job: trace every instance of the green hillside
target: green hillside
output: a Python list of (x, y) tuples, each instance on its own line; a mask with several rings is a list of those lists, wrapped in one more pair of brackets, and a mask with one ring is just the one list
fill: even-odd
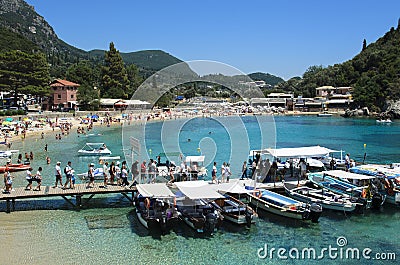
[(248, 75), (252, 80), (257, 81), (265, 81), (265, 83), (270, 84), (268, 85), (274, 86), (278, 84), (279, 83), (284, 81), (285, 80), (281, 78), (267, 73), (255, 72), (257, 73), (252, 73)]
[(39, 50), (39, 47), (35, 44), (24, 37), (5, 28), (0, 28), (0, 52), (4, 52), (12, 50), (19, 50), (25, 52), (30, 52)]
[(382, 111), (385, 105), (387, 100), (396, 100), (400, 99), (400, 20), (397, 29), (393, 27), (382, 37), (375, 42), (368, 45), (364, 42), (360, 53), (350, 60), (342, 63), (327, 67), (317, 66), (310, 66), (300, 79), (294, 78), (280, 84), (278, 87), (282, 89), (289, 90), (306, 97), (315, 96), (315, 88), (320, 86), (329, 85), (337, 87), (344, 86), (349, 86), (353, 87), (354, 107), (361, 107), (366, 106), (375, 111)]

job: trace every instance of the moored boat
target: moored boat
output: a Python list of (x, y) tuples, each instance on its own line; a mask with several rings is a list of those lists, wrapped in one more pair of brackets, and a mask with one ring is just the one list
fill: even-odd
[(175, 195), (169, 190), (165, 183), (157, 183), (153, 184), (136, 184), (139, 194), (135, 199), (135, 206), (138, 219), (143, 226), (150, 230), (156, 230), (166, 234), (176, 223), (179, 219), (179, 215), (173, 203)]
[[(365, 208), (378, 208), (385, 202), (385, 197), (378, 193), (379, 192), (375, 192), (370, 181), (375, 178), (374, 177), (347, 172), (339, 170), (334, 170), (330, 171), (326, 171), (317, 173), (310, 173), (307, 178), (314, 184), (320, 188), (329, 190), (335, 193), (341, 194), (345, 194), (358, 199), (357, 202), (364, 204)], [(362, 181), (367, 181), (368, 185), (363, 186), (359, 186), (342, 179)]]
[(234, 181), (234, 180), (228, 183), (217, 184), (215, 185), (212, 184), (209, 186), (224, 196), (223, 198), (216, 199), (213, 203), (217, 205), (217, 207), (221, 209), (221, 212), (224, 217), (224, 219), (237, 224), (244, 224), (249, 228), (253, 222), (254, 224), (257, 216), (255, 211), (249, 206), (247, 204), (240, 200), (240, 196), (247, 197), (248, 190), (247, 190), (241, 185), (239, 181)]
[(358, 207), (362, 207), (362, 204), (354, 202), (351, 200), (350, 196), (344, 195), (340, 195), (327, 190), (321, 189), (316, 189), (305, 186), (301, 186), (299, 187), (296, 185), (285, 183), (284, 186), (286, 193), (291, 197), (299, 201), (310, 203), (317, 203), (321, 204), (322, 208), (327, 209), (338, 211), (350, 212), (354, 211)]
[(178, 197), (176, 201), (177, 209), (181, 213), (181, 217), (184, 221), (188, 225), (199, 233), (202, 233), (206, 235), (212, 235), (217, 229), (222, 218), (222, 217), (217, 210), (209, 201), (225, 197), (208, 187), (208, 183), (203, 181), (187, 181), (185, 182), (176, 182), (175, 184), (183, 196)]
[(255, 190), (249, 191), (248, 195), (250, 203), (255, 207), (281, 216), (301, 220), (310, 220), (313, 222), (317, 222), (322, 212), (322, 206), (316, 203), (306, 204), (285, 196), (268, 190), (260, 189)]

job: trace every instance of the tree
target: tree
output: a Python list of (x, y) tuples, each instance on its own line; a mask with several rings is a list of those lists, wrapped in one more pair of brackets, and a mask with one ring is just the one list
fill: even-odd
[(66, 74), (66, 78), (71, 81), (80, 84), (80, 87), (78, 88), (77, 97), (79, 104), (83, 110), (94, 110), (98, 109), (99, 97), (99, 89), (98, 91), (95, 85), (96, 83), (96, 77), (93, 65), (88, 62), (83, 60), (69, 67)]
[(363, 44), (362, 51), (364, 51), (366, 49), (367, 45), (366, 39), (363, 40)]
[(36, 96), (40, 96), (42, 97), (48, 95), (50, 91), (49, 82), (50, 81), (49, 68), (45, 55), (42, 53), (36, 53), (30, 54), (16, 50), (12, 50), (4, 53), (0, 53), (0, 90), (7, 91), (14, 93), (14, 106), (17, 106), (18, 93), (30, 94)]
[(114, 46), (113, 42), (111, 41), (109, 51), (105, 52), (104, 64), (101, 70), (101, 93), (103, 97), (116, 98), (128, 98), (128, 94), (126, 92), (129, 87), (129, 83), (128, 76), (126, 72), (122, 58), (118, 50)]
[(143, 81), (143, 77), (141, 76), (139, 72), (139, 68), (135, 65), (134, 64), (130, 64), (130, 65), (126, 67), (126, 70), (128, 78), (130, 84), (128, 92), (128, 97), (131, 98), (133, 94)]

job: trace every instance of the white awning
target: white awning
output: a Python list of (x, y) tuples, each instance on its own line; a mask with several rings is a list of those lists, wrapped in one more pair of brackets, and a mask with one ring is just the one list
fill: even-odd
[(137, 184), (136, 186), (138, 190), (139, 193), (144, 197), (151, 197), (164, 198), (173, 197), (175, 196), (171, 191), (166, 185), (165, 183), (155, 183), (153, 184)]
[(338, 178), (346, 179), (350, 179), (365, 180), (372, 179), (376, 178), (374, 176), (370, 176), (347, 172), (340, 170), (334, 170), (330, 171), (323, 171), (322, 173), (326, 175)]
[(191, 163), (195, 162), (200, 163), (204, 162), (205, 158), (205, 156), (188, 156), (185, 158), (185, 162), (187, 163)]
[(246, 190), (244, 184), (238, 180), (232, 180), (228, 183), (222, 183), (220, 184), (210, 185), (211, 188), (218, 192), (227, 193), (241, 194), (245, 194), (249, 192), (249, 190)]
[(190, 199), (194, 200), (197, 199), (212, 199), (223, 198), (223, 196), (210, 187), (211, 185), (206, 182), (202, 181), (187, 181), (185, 182), (176, 182), (175, 184), (178, 188), (183, 194)]
[(291, 148), (269, 149), (264, 149), (274, 157), (282, 157), (293, 158), (312, 157), (319, 157), (328, 155), (330, 153), (334, 152), (338, 152), (338, 151), (319, 146), (312, 146), (308, 147)]

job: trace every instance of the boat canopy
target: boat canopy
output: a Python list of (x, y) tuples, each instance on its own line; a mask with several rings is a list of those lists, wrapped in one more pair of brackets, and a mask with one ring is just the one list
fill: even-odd
[(155, 183), (153, 184), (137, 184), (136, 186), (138, 190), (139, 193), (144, 197), (148, 197), (167, 198), (171, 198), (175, 196), (172, 192), (166, 185), (165, 183)]
[(271, 149), (273, 148), (263, 150), (264, 152), (262, 153), (268, 154), (268, 153), (274, 157), (300, 158), (313, 157), (320, 157), (328, 155), (330, 153), (337, 152), (341, 152), (335, 150), (329, 149), (325, 147), (317, 146), (309, 146), (309, 147), (287, 148)]
[(372, 179), (376, 178), (374, 176), (370, 176), (347, 172), (340, 170), (332, 170), (330, 171), (323, 171), (322, 173), (325, 175), (334, 177), (339, 178), (346, 179), (350, 179), (365, 180)]
[(211, 188), (218, 192), (230, 193), (239, 194), (247, 194), (248, 192), (248, 190), (244, 187), (243, 183), (238, 180), (234, 180), (227, 183), (223, 183), (214, 185), (210, 185)]
[(120, 156), (102, 156), (98, 158), (100, 159), (99, 160), (107, 161), (110, 160), (120, 160)]
[(185, 161), (187, 163), (192, 163), (196, 162), (199, 163), (203, 163), (205, 159), (205, 156), (186, 156)]
[(178, 188), (183, 194), (190, 199), (194, 200), (199, 199), (213, 199), (224, 198), (224, 196), (220, 194), (210, 187), (208, 183), (204, 181), (187, 181), (185, 182), (176, 182), (175, 184)]

